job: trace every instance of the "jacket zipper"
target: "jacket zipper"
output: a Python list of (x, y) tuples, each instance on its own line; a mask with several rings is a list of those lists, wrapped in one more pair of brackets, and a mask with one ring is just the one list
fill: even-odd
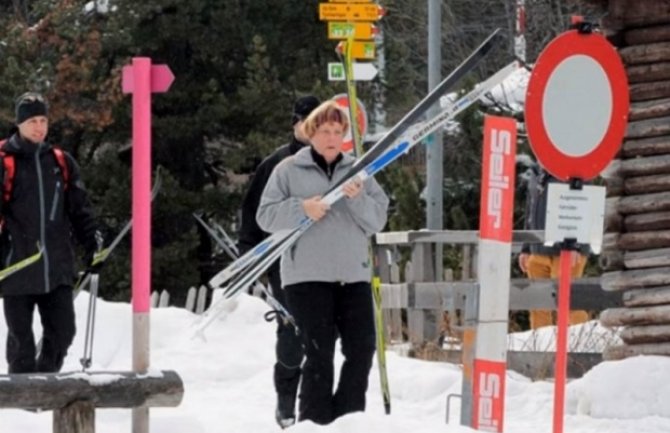
[(45, 288), (44, 286), (45, 293), (48, 293), (50, 288), (49, 279), (49, 262), (46, 241), (46, 223), (45, 219), (46, 215), (45, 208), (43, 177), (40, 160), (40, 156), (43, 145), (41, 144), (35, 152), (35, 160), (38, 183), (40, 214), (40, 238), (42, 249), (43, 247), (44, 278)]
[(56, 184), (54, 191), (54, 196), (52, 202), (52, 206), (49, 219), (52, 223), (55, 219), (55, 216), (58, 205), (59, 199), (60, 181), (57, 181)]

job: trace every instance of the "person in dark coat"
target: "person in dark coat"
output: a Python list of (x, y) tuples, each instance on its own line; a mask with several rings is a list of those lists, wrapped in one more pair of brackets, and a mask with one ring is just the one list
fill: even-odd
[[(538, 165), (528, 170), (529, 175), (527, 187), (527, 198), (525, 212), (524, 229), (531, 230), (545, 230), (548, 194), (548, 184), (561, 182)], [(539, 279), (558, 278), (560, 266), (560, 249), (556, 246), (546, 246), (542, 244), (524, 244), (518, 258), (518, 264), (521, 271), (531, 279)], [(589, 245), (580, 245), (579, 250), (571, 252), (571, 278), (577, 278), (582, 277), (590, 251)], [(530, 310), (529, 315), (530, 329), (537, 329), (542, 327), (555, 325), (556, 321), (551, 310)], [(583, 323), (589, 320), (588, 312), (581, 310), (571, 310), (569, 318), (570, 326)]]
[[(308, 145), (308, 138), (302, 133), (302, 125), (305, 119), (320, 102), (315, 96), (306, 96), (298, 99), (294, 104), (292, 118), (293, 131), (290, 142), (278, 148), (261, 162), (256, 171), (242, 203), (242, 214), (239, 235), (238, 248), (241, 255), (255, 246), (269, 235), (258, 226), (256, 220), (256, 214), (262, 193), (273, 170), (278, 163)], [(295, 403), (301, 372), (301, 366), (303, 355), (300, 339), (291, 325), (286, 324), (282, 318), (277, 316), (277, 324), (276, 361), (274, 368), (274, 384), (278, 399), (275, 417), (282, 428), (292, 425), (295, 421)], [(284, 292), (282, 286), (279, 269), (279, 262), (270, 267), (267, 274), (273, 296), (286, 307)]]
[[(382, 230), (387, 220), (388, 198), (374, 178), (349, 180), (343, 186), (343, 198), (331, 205), (322, 201), (322, 196), (349, 173), (355, 160), (353, 156), (342, 152), (343, 139), (348, 127), (347, 114), (332, 100), (317, 107), (306, 120), (303, 129), (311, 144), (277, 165), (266, 185), (257, 214), (257, 220), (262, 229), (272, 232), (293, 228), (307, 217), (316, 221), (281, 258), (281, 275), (288, 305), (300, 329), (305, 354), (300, 391), (299, 419), (325, 425), (348, 413), (365, 410), (369, 374), (375, 349), (375, 330), (370, 282), (372, 276), (369, 254), (369, 237)], [(337, 386), (333, 393), (335, 345), (339, 334), (344, 359)]]
[[(11, 194), (7, 201), (3, 195), (1, 210), (2, 221), (2, 268), (7, 267), (38, 252), (40, 247), (44, 250), (38, 261), (7, 277), (0, 285), (3, 296), (4, 315), (8, 330), (6, 353), (9, 373), (59, 372), (75, 334), (75, 317), (73, 299), (73, 283), (75, 275), (75, 264), (72, 240), (73, 235), (84, 246), (86, 253), (85, 264), (92, 264), (96, 246), (96, 225), (92, 209), (75, 160), (67, 152), (63, 152), (67, 170), (66, 176), (51, 145), (45, 141), (48, 131), (47, 103), (39, 93), (25, 93), (17, 99), (15, 113), (18, 130), (3, 144), (0, 168), (0, 179), (6, 179), (4, 158), (13, 158), (14, 169)], [(33, 314), (36, 306), (39, 312), (43, 329), (42, 346), (38, 355), (32, 330)], [(3, 183), (3, 192), (8, 185)]]

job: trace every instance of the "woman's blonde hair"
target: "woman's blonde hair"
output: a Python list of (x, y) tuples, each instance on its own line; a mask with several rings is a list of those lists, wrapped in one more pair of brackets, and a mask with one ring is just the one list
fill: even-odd
[(348, 117), (342, 108), (334, 101), (330, 100), (322, 103), (310, 113), (302, 125), (302, 129), (305, 136), (310, 138), (313, 137), (319, 127), (324, 124), (329, 122), (338, 123), (342, 126), (343, 131), (347, 131), (349, 127)]

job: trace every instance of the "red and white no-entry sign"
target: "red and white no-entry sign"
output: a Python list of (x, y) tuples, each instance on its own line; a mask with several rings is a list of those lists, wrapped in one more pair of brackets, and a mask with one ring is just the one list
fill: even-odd
[[(365, 107), (361, 101), (357, 99), (357, 123), (361, 137), (364, 137), (367, 131), (368, 123), (367, 114)], [(345, 152), (350, 152), (354, 150), (353, 125), (350, 118), (350, 126), (344, 138), (344, 141), (342, 149)], [(332, 98), (345, 112), (349, 119), (349, 100), (347, 94), (338, 94)]]
[(614, 157), (620, 147), (626, 128), (629, 105), (629, 94), (627, 78), (621, 59), (612, 45), (601, 35), (596, 33), (582, 34), (573, 29), (558, 36), (541, 53), (533, 69), (527, 90), (525, 112), (527, 132), (532, 149), (542, 166), (553, 175), (562, 180), (573, 178), (590, 179), (598, 175)]

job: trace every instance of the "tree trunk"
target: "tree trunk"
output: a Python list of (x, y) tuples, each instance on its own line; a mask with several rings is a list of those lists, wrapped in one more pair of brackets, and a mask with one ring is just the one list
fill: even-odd
[(641, 176), (631, 177), (624, 180), (624, 190), (627, 195), (633, 195), (657, 192), (670, 191), (670, 176), (667, 174), (661, 174), (659, 175)]
[[(629, 85), (630, 102), (635, 102), (653, 100), (670, 96), (670, 80), (664, 80), (662, 81), (658, 81), (633, 84)], [(652, 135), (658, 135), (657, 133)]]
[(607, 198), (620, 196), (624, 194), (624, 180), (619, 177), (611, 177), (605, 179), (606, 193)]
[(53, 433), (95, 433), (95, 406), (92, 402), (84, 401), (77, 401), (68, 405), (61, 409), (54, 411), (53, 416)]
[(617, 251), (613, 251), (609, 252), (601, 252), (598, 258), (598, 262), (603, 271), (609, 271), (620, 270), (624, 268), (624, 256), (621, 252)]
[(625, 306), (636, 306), (651, 305), (670, 304), (670, 286), (661, 286), (659, 287), (631, 290), (623, 293), (622, 298)]
[(625, 253), (623, 258), (626, 269), (634, 269), (670, 266), (670, 248), (663, 248), (659, 249), (654, 249), (631, 252), (631, 251)]
[(670, 229), (670, 212), (654, 212), (652, 213), (647, 213), (625, 216), (623, 224), (627, 232), (632, 232), (663, 230)]
[[(666, 135), (670, 133), (670, 117), (666, 117), (654, 118), (632, 121), (628, 123), (625, 136), (627, 138), (639, 138), (652, 137)], [(649, 84), (655, 84), (654, 82)]]
[(618, 242), (620, 235), (617, 231), (617, 233), (604, 233), (603, 238), (602, 252), (609, 251), (619, 251)]
[[(621, 171), (622, 177), (626, 178), (634, 176), (646, 176), (654, 174), (663, 174), (670, 173), (670, 155), (656, 155), (654, 156), (638, 157), (631, 159), (623, 160), (621, 164)], [(670, 123), (670, 118), (668, 120)]]
[[(660, 63), (655, 63), (632, 66), (627, 68), (627, 72), (629, 83), (633, 84), (647, 82), (651, 82), (669, 80), (670, 78), (670, 62), (664, 62)], [(637, 119), (637, 114), (632, 114), (636, 111), (634, 107), (631, 107), (630, 118)], [(656, 116), (647, 116), (650, 117), (658, 117)]]
[(650, 326), (638, 326), (626, 327), (620, 334), (621, 339), (628, 344), (658, 343), (665, 342), (670, 342), (670, 325), (654, 325)]
[(621, 231), (623, 219), (622, 215), (618, 211), (618, 204), (620, 200), (620, 197), (612, 197), (606, 199), (604, 218), (604, 231), (609, 232), (617, 232)]
[[(657, 99), (649, 101), (631, 103), (629, 114), (629, 122), (662, 117), (666, 117), (670, 115), (670, 98), (663, 99)], [(670, 62), (665, 64), (668, 68), (668, 77), (670, 80)], [(652, 66), (656, 66), (656, 64), (646, 65), (643, 67), (647, 68)]]
[(625, 290), (635, 288), (659, 286), (666, 285), (670, 285), (670, 267), (653, 268), (638, 270), (628, 270), (603, 273), (600, 278), (602, 289), (606, 291), (612, 291)]
[(651, 355), (670, 356), (670, 343), (657, 343), (655, 344), (623, 345), (611, 346), (606, 348), (603, 353), (603, 360), (617, 360), (640, 355)]
[(0, 408), (16, 408), (50, 410), (62, 409), (75, 401), (88, 401), (101, 408), (129, 408), (138, 407), (142, 405), (172, 407), (178, 406), (182, 400), (184, 388), (180, 377), (174, 371), (164, 371), (154, 375), (146, 375), (130, 372), (80, 373), (74, 375), (70, 373), (56, 374), (20, 375), (0, 376)]
[(621, 151), (623, 156), (629, 158), (640, 156), (646, 156), (667, 154), (670, 153), (670, 135), (655, 137), (641, 139), (625, 140)]
[(625, 47), (619, 50), (619, 54), (626, 65), (642, 64), (649, 63), (661, 62), (670, 60), (670, 42), (664, 42), (657, 42), (648, 44), (636, 45)]
[(618, 247), (623, 250), (627, 250), (634, 251), (650, 249), (670, 247), (670, 230), (662, 230), (660, 231), (630, 232), (621, 235), (618, 241)]
[(600, 315), (599, 319), (602, 325), (608, 327), (630, 325), (645, 325), (670, 324), (670, 305), (633, 308), (612, 308), (604, 310)]
[(634, 195), (622, 197), (617, 206), (618, 212), (624, 215), (657, 212), (670, 210), (670, 192), (660, 192), (656, 193)]
[(670, 41), (670, 26), (664, 25), (659, 26), (654, 26), (627, 30), (625, 33), (625, 41), (627, 45), (639, 45), (652, 43), (666, 41)]

